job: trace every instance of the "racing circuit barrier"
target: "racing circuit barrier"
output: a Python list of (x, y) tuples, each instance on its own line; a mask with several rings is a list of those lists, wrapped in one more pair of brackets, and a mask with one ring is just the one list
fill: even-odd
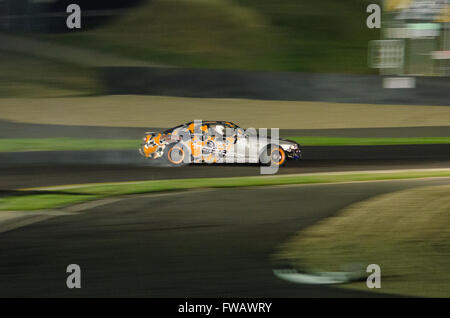
[(415, 77), (415, 88), (383, 88), (383, 77), (376, 75), (313, 74), (305, 73), (222, 70), (159, 67), (100, 67), (99, 73), (108, 94), (133, 94), (190, 97), (215, 98), (241, 98), (271, 100), (316, 101), (353, 103), (376, 104), (429, 105), (450, 105), (448, 94), (450, 90), (450, 77)]

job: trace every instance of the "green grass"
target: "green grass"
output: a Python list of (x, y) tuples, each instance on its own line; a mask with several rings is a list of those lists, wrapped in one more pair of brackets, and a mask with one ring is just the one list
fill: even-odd
[[(76, 150), (126, 150), (137, 149), (140, 144), (140, 140), (118, 139), (89, 139), (67, 138), (32, 138), (28, 139), (18, 138), (11, 138), (7, 139), (0, 139), (0, 152), (38, 151), (53, 151)], [(304, 146), (338, 146), (361, 145), (394, 145), (417, 144), (450, 144), (450, 137), (428, 137), (406, 138), (352, 138), (330, 137), (289, 137), (288, 139), (294, 140)]]
[(331, 0), (309, 1), (287, 0), (156, 0), (146, 2), (138, 7), (130, 9), (126, 14), (106, 25), (99, 28), (80, 32), (52, 35), (43, 35), (42, 38), (75, 46), (89, 48), (120, 56), (164, 64), (188, 67), (194, 67), (316, 72), (365, 73), (376, 72), (367, 67), (367, 42), (379, 38), (379, 30), (369, 29), (365, 26), (366, 6), (371, 2), (363, 0), (347, 0), (339, 1)]
[(302, 145), (309, 146), (340, 146), (363, 145), (396, 145), (419, 144), (450, 144), (450, 137), (421, 137), (399, 138), (365, 138), (343, 137), (291, 137), (286, 139), (293, 140), (297, 142)]
[(366, 28), (365, 21), (367, 16), (366, 8), (369, 3), (377, 3), (381, 5), (381, 1), (351, 0), (343, 0), (339, 1), (331, 0), (308, 1), (290, 0), (234, 0), (237, 2), (253, 9), (269, 19), (272, 27), (276, 30), (283, 46), (279, 53), (277, 62), (272, 63), (282, 70), (312, 72), (363, 73), (372, 73), (376, 71), (367, 67), (367, 53), (368, 41), (379, 39), (380, 35), (379, 30)]
[(359, 264), (365, 275), (365, 268), (370, 264), (378, 264), (381, 269), (381, 289), (367, 289), (365, 281), (342, 285), (343, 287), (367, 291), (425, 297), (450, 297), (450, 291), (450, 256), (450, 185), (411, 189), (382, 195), (349, 206), (334, 217), (329, 218), (299, 233), (283, 245), (275, 257), (279, 261), (290, 262), (296, 267), (318, 272), (341, 271), (351, 264)]
[(54, 151), (77, 150), (118, 150), (137, 149), (140, 144), (140, 140), (116, 139), (88, 139), (66, 138), (38, 138), (34, 139), (12, 138), (10, 139), (0, 139), (0, 152), (38, 151)]
[(67, 194), (61, 193), (41, 193), (43, 194), (27, 195), (11, 197), (4, 199), (0, 199), (0, 210), (21, 210), (25, 211), (30, 210), (40, 210), (69, 205), (77, 203), (92, 200), (100, 197), (99, 196), (87, 194), (88, 195), (80, 195), (68, 193)]
[(54, 61), (49, 59), (39, 58), (21, 54), (0, 52), (0, 97), (52, 97), (75, 96), (83, 96), (95, 94), (101, 90), (94, 71), (89, 68)]
[[(181, 190), (205, 188), (226, 188), (233, 187), (266, 186), (301, 184), (345, 182), (405, 179), (431, 177), (450, 177), (450, 170), (437, 170), (435, 171), (416, 171), (371, 173), (352, 173), (332, 174), (300, 175), (272, 176), (221, 178), (206, 178), (162, 180), (116, 183), (77, 185), (52, 188), (41, 188), (42, 194), (36, 193), (34, 188), (32, 194), (27, 194), (25, 189), (23, 195), (0, 198), (0, 210), (30, 210), (58, 208), (68, 204), (114, 196)], [(50, 193), (57, 190), (57, 193)]]

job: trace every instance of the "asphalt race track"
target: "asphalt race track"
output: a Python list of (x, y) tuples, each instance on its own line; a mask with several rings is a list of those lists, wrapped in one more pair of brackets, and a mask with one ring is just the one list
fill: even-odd
[[(0, 197), (15, 189), (59, 185), (104, 182), (142, 181), (147, 180), (209, 177), (259, 176), (260, 171), (259, 166), (224, 166), (212, 165), (190, 166), (177, 168), (161, 167), (145, 167), (121, 165), (63, 165), (61, 166), (30, 166), (7, 168), (0, 168)], [(310, 162), (291, 163), (279, 170), (278, 174), (288, 174), (322, 172), (400, 169), (441, 168), (450, 168), (450, 160), (441, 161), (435, 160), (399, 160), (382, 161), (378, 160), (342, 161), (333, 161), (321, 160)]]
[[(450, 178), (400, 181), (387, 181), (343, 184), (311, 185), (204, 190), (166, 193), (132, 197), (72, 214), (52, 216), (42, 221), (0, 233), (0, 297), (250, 297), (363, 297), (380, 295), (325, 286), (302, 285), (289, 283), (276, 278), (271, 271), (279, 266), (271, 261), (271, 256), (278, 246), (296, 232), (334, 214), (349, 204), (380, 194), (411, 187), (449, 183)], [(149, 165), (145, 163), (128, 164), (21, 164), (7, 166), (0, 165), (0, 196), (10, 195), (14, 189), (34, 187), (83, 183), (209, 177), (257, 176), (261, 169), (255, 165), (200, 165), (171, 168)], [(297, 174), (317, 172), (427, 168), (450, 168), (450, 145), (407, 145), (402, 146), (320, 147), (305, 148), (304, 161), (290, 162), (279, 170), (279, 174)], [(80, 264), (82, 273), (82, 289), (70, 290), (66, 287), (66, 267), (70, 264)], [(363, 134), (379, 136), (381, 130), (347, 131), (345, 135)], [(435, 130), (420, 129), (420, 134), (438, 134)], [(104, 130), (95, 128), (90, 135), (101, 135)], [(394, 130), (396, 136), (407, 134), (407, 130)], [(43, 133), (42, 127), (27, 126)], [(439, 135), (448, 130), (442, 128)]]
[[(136, 151), (131, 151), (126, 164), (78, 164), (74, 163), (66, 164), (17, 164), (10, 166), (0, 165), (0, 196), (6, 192), (13, 189), (56, 185), (101, 182), (111, 182), (145, 180), (183, 178), (217, 177), (255, 176), (260, 175), (260, 167), (256, 165), (193, 165), (174, 168), (151, 165), (151, 161), (140, 158)], [(450, 168), (450, 145), (404, 145), (402, 146), (357, 146), (321, 147), (305, 147), (303, 159), (299, 161), (289, 161), (286, 166), (280, 168), (277, 174), (296, 174), (318, 172), (399, 169), (437, 168)], [(43, 162), (51, 154), (42, 155)], [(21, 158), (26, 162), (32, 159)], [(27, 152), (26, 156), (33, 156)]]
[[(24, 227), (0, 234), (0, 297), (100, 296), (149, 297), (324, 297), (376, 296), (376, 294), (339, 289), (331, 287), (294, 284), (280, 280), (273, 275), (272, 270), (277, 266), (271, 260), (270, 256), (280, 244), (296, 232), (326, 217), (332, 216), (340, 209), (352, 203), (375, 195), (406, 188), (425, 185), (448, 184), (450, 178), (417, 180), (373, 182), (346, 184), (289, 186), (254, 188), (224, 189), (157, 194), (131, 198), (97, 207), (77, 214), (58, 216)], [(82, 289), (66, 289), (66, 266), (73, 263), (81, 266)]]
[[(176, 169), (151, 165), (134, 150), (122, 152), (111, 152), (118, 160), (108, 160), (108, 155), (103, 152), (77, 151), (10, 153), (0, 153), (0, 196), (13, 189), (67, 184), (181, 178), (251, 176), (259, 175), (260, 169), (254, 165), (217, 165), (185, 166)], [(402, 145), (404, 146), (304, 147), (303, 161), (290, 162), (279, 170), (278, 174), (286, 174), (337, 171), (428, 168), (450, 167), (450, 145)], [(25, 138), (31, 136), (35, 138), (42, 138), (59, 136), (79, 138), (129, 138), (139, 140), (145, 130), (160, 130), (160, 128), (103, 127), (27, 124), (0, 120), (0, 138)], [(450, 136), (450, 129), (445, 126), (431, 127), (408, 127), (376, 128), (293, 130), (281, 130), (281, 136), (328, 136), (351, 137), (429, 137)]]
[[(119, 127), (62, 125), (22, 123), (9, 121), (0, 119), (0, 138), (34, 138), (52, 138), (57, 137), (111, 139), (133, 139), (140, 140), (146, 131), (163, 131), (171, 127)], [(394, 127), (372, 128), (350, 128), (328, 129), (280, 129), (280, 137), (301, 136), (318, 136), (351, 137), (441, 137), (450, 136), (450, 130), (448, 126), (423, 126), (421, 127)]]
[[(218, 166), (210, 165), (169, 168), (104, 165), (92, 166), (62, 165), (64, 166), (37, 166), (9, 168), (0, 168), (0, 197), (5, 193), (15, 189), (57, 185), (105, 182), (144, 181), (146, 180), (213, 177), (258, 176), (261, 168), (254, 166)], [(283, 167), (279, 170), (278, 174), (308, 173), (317, 172), (354, 171), (400, 169), (443, 168), (450, 168), (450, 160), (443, 161), (401, 160), (379, 161), (352, 161), (330, 162), (325, 160), (308, 163), (304, 162)]]

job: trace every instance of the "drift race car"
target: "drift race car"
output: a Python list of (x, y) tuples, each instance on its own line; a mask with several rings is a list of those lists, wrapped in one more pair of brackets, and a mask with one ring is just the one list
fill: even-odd
[(139, 150), (140, 154), (146, 158), (162, 160), (170, 165), (175, 166), (192, 163), (260, 163), (266, 165), (283, 165), (287, 159), (297, 160), (301, 158), (302, 152), (299, 144), (290, 140), (266, 137), (264, 132), (258, 134), (255, 129), (249, 129), (245, 131), (234, 123), (225, 121), (195, 121), (183, 124), (161, 132), (146, 132)]

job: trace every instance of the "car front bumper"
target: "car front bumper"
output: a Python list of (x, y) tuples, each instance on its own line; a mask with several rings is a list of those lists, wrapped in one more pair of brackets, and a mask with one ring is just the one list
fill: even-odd
[(302, 158), (302, 154), (303, 154), (301, 149), (299, 148), (294, 150), (285, 151), (288, 159), (293, 160), (300, 160)]

